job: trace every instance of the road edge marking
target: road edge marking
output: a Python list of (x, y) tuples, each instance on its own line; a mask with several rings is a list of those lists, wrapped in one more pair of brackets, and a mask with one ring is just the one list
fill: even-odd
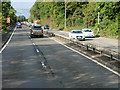
[(36, 52), (39, 53), (39, 51), (40, 50), (36, 49)]
[(9, 39), (0, 51), (1, 54), (7, 46), (11, 40), (13, 36), (16, 29), (16, 26), (15, 28)]

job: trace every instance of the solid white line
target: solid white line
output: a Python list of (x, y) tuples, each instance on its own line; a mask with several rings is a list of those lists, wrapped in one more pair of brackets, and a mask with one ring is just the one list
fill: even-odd
[(101, 66), (112, 72), (117, 75), (120, 76), (120, 74), (117, 72), (104, 65), (93, 59), (89, 57), (88, 56), (81, 53), (80, 52), (73, 49), (69, 47), (58, 41), (52, 38), (52, 39), (65, 47), (81, 55), (91, 60)]
[(16, 26), (15, 28), (9, 39), (2, 49), (1, 48), (0, 53), (2, 53), (5, 48), (6, 48), (13, 36), (16, 29)]
[(45, 62), (41, 62), (43, 67), (46, 68), (46, 67), (44, 63)]
[(40, 62), (42, 63), (42, 66), (44, 66), (44, 62)]
[(39, 50), (37, 49), (36, 50), (39, 54)]

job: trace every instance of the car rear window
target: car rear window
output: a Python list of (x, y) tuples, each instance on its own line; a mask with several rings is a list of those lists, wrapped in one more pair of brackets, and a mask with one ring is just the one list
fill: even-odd
[(21, 25), (21, 23), (17, 23), (17, 25)]
[(50, 27), (47, 25), (45, 25), (45, 27)]
[(91, 30), (83, 30), (86, 32), (91, 32)]
[(37, 30), (42, 30), (41, 26), (33, 26), (32, 29)]
[(83, 33), (80, 31), (72, 31), (72, 33)]
[(41, 26), (34, 26), (34, 28), (41, 28)]

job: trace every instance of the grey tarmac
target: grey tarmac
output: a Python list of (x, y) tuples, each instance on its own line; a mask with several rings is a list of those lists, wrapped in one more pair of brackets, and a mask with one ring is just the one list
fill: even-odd
[[(63, 46), (57, 42), (56, 42), (51, 38), (45, 36), (42, 38), (32, 38), (32, 40), (29, 36), (29, 29), (25, 27), (21, 28), (23, 29), (17, 29), (14, 34), (10, 42), (2, 53), (2, 69), (3, 75), (2, 79), (3, 83), (3, 88), (118, 88), (118, 76), (97, 64), (77, 53)], [(42, 59), (43, 60), (47, 62), (47, 67), (50, 67), (46, 70), (45, 71), (44, 68), (41, 63)], [(48, 71), (52, 71), (53, 75), (50, 73), (49, 74)], [(37, 51), (35, 50), (38, 49)]]

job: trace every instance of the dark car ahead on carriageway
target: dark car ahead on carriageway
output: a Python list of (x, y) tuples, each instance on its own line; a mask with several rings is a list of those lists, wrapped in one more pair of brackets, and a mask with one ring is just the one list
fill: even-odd
[(36, 37), (43, 37), (43, 30), (41, 26), (32, 26), (32, 28), (30, 30), (30, 34), (31, 38)]

